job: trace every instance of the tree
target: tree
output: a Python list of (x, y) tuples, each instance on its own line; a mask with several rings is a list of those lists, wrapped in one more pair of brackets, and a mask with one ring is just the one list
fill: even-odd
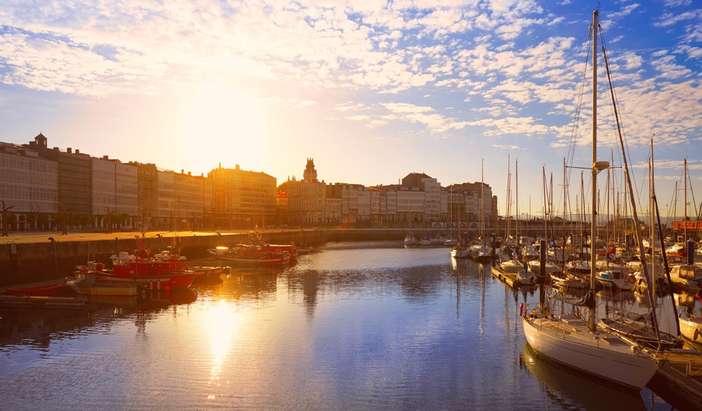
[(9, 215), (9, 211), (15, 207), (13, 206), (6, 206), (6, 204), (4, 200), (0, 201), (1, 206), (0, 210), (2, 217), (2, 226), (0, 231), (2, 236), (7, 236), (9, 235), (7, 227), (7, 220)]

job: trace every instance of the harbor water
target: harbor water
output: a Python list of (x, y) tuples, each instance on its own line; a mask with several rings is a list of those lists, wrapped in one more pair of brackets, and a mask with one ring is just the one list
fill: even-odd
[[(218, 408), (295, 409), (623, 409), (670, 409), (669, 405), (648, 388), (636, 393), (584, 375), (539, 357), (526, 345), (519, 315), (520, 303), (538, 303), (540, 290), (514, 292), (490, 275), (489, 269), (468, 261), (451, 262), (447, 248), (403, 249), (393, 243), (355, 244), (332, 244), (315, 253), (302, 256), (294, 267), (279, 271), (234, 271), (219, 284), (199, 287), (197, 301), (152, 308), (116, 302), (92, 312), (0, 310), (0, 409), (199, 409)], [(619, 304), (641, 305), (635, 300), (624, 302), (614, 299), (612, 308)], [(602, 310), (610, 310), (610, 301), (600, 302)]]

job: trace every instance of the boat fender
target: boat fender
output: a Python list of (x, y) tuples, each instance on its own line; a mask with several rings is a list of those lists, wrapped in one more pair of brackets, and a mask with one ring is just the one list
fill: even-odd
[(520, 303), (520, 317), (525, 317), (525, 315), (526, 307), (524, 303)]

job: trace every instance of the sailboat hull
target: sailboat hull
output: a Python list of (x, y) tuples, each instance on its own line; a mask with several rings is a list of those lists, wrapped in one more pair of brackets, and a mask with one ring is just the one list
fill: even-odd
[(606, 341), (593, 337), (585, 328), (579, 332), (569, 332), (550, 328), (533, 323), (529, 318), (523, 318), (523, 324), (524, 334), (530, 346), (538, 353), (552, 360), (597, 377), (608, 380), (633, 389), (641, 389), (648, 383), (656, 372), (657, 366), (653, 360), (645, 356), (632, 352), (628, 346), (619, 346), (613, 347)]

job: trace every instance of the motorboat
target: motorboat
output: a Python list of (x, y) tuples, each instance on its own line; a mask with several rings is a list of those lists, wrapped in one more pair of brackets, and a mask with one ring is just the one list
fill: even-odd
[(264, 246), (244, 244), (239, 244), (233, 247), (219, 246), (214, 249), (209, 250), (210, 254), (216, 257), (217, 259), (226, 263), (238, 266), (286, 266), (291, 262), (291, 258), (287, 251), (276, 251)]

